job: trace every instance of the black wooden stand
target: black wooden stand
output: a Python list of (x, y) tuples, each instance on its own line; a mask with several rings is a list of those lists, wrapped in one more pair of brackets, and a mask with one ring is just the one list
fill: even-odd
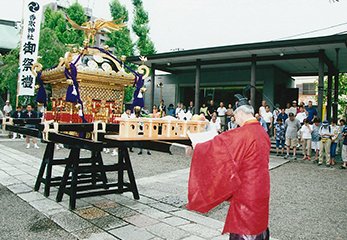
[[(124, 146), (119, 147), (118, 164), (104, 165), (102, 159), (100, 151), (92, 152), (91, 164), (86, 164), (80, 161), (80, 148), (71, 148), (70, 155), (66, 160), (66, 166), (60, 185), (56, 199), (57, 203), (61, 201), (64, 193), (70, 196), (70, 201), (69, 205), (72, 210), (76, 208), (76, 199), (86, 197), (117, 193), (118, 194), (129, 191), (132, 192), (135, 199), (139, 199), (139, 196), (127, 148)], [(106, 172), (117, 172), (118, 176), (118, 182), (113, 182), (111, 183), (107, 182)], [(124, 182), (124, 171), (127, 171), (129, 180), (131, 182)], [(91, 174), (91, 178), (81, 180), (81, 177), (85, 174)], [(71, 174), (71, 179), (69, 182), (70, 176)], [(101, 181), (101, 183), (97, 183)]]

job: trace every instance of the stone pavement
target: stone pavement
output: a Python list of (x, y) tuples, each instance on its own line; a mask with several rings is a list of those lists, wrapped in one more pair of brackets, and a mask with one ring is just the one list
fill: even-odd
[[(57, 188), (52, 188), (49, 198), (43, 197), (43, 187), (37, 192), (33, 191), (37, 173), (41, 163), (41, 159), (0, 144), (0, 183), (5, 186), (15, 194), (78, 239), (121, 239), (125, 240), (168, 239), (174, 239), (197, 240), (201, 239), (222, 240), (227, 240), (229, 235), (221, 235), (224, 223), (194, 212), (186, 210), (184, 206), (187, 202), (187, 185), (189, 174), (189, 168), (148, 177), (141, 178), (136, 180), (140, 195), (140, 200), (134, 200), (131, 193), (125, 193), (121, 195), (115, 194), (78, 199), (76, 205), (76, 210), (72, 211), (68, 210), (69, 202), (68, 196), (64, 196), (63, 201), (58, 204), (55, 200)], [(285, 163), (285, 160), (270, 157), (270, 169), (275, 168)], [(59, 166), (53, 166), (53, 175), (62, 175), (63, 167)]]

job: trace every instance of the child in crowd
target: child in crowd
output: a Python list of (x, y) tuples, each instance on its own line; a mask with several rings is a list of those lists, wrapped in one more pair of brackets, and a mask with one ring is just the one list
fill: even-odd
[[(304, 124), (301, 128), (301, 137), (303, 149), (303, 153), (304, 157), (303, 156), (304, 161), (306, 159), (311, 160), (311, 150), (312, 132), (312, 128), (313, 128), (309, 123), (309, 119), (305, 118), (303, 122), (304, 122)], [(306, 154), (307, 152), (307, 156)]]
[(331, 122), (331, 128), (333, 135), (331, 140), (330, 153), (330, 165), (335, 165), (334, 159), (335, 161), (336, 150), (338, 142), (338, 138), (340, 131), (339, 125), (338, 127), (337, 125), (337, 121), (336, 119), (332, 119)]
[(321, 122), (319, 118), (315, 118), (313, 122), (314, 124), (312, 126), (312, 136), (311, 149), (315, 151), (315, 156), (314, 160), (316, 161), (318, 160), (318, 156), (320, 148), (319, 134), (320, 122)]
[(276, 139), (276, 150), (277, 154), (275, 155), (279, 156), (279, 149), (280, 143), (282, 148), (281, 152), (281, 156), (285, 155), (284, 154), (285, 142), (285, 130), (286, 132), (285, 126), (283, 123), (282, 118), (278, 117), (276, 122), (275, 125), (274, 131), (274, 135)]

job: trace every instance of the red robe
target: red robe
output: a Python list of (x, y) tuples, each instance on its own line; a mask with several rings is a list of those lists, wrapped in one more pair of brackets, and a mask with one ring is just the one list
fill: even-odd
[(191, 165), (189, 182), (188, 197), (189, 202), (187, 208), (198, 212), (205, 213), (225, 201), (229, 201), (230, 205), (227, 216), (224, 228), (222, 233), (231, 233), (249, 235), (255, 235), (264, 232), (268, 227), (270, 184), (269, 168), (268, 167), (271, 144), (267, 133), (261, 125), (255, 120), (249, 120), (244, 126), (225, 132), (206, 142), (197, 144), (195, 147)]

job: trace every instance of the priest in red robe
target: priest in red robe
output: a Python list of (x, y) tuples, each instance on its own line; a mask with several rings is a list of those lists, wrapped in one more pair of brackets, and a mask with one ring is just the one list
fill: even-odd
[(267, 133), (264, 129), (254, 117), (254, 109), (242, 95), (237, 94), (239, 99), (235, 106), (234, 114), (236, 121), (240, 127), (223, 133), (204, 143), (199, 143), (194, 146), (194, 152), (191, 165), (189, 182), (188, 197), (189, 202), (187, 208), (198, 212), (205, 213), (225, 201), (229, 201), (230, 205), (226, 219), (223, 233), (230, 233), (230, 240), (237, 240), (249, 239), (256, 240), (265, 240), (269, 239), (268, 221), (269, 213), (270, 182), (269, 169), (269, 156), (271, 145), (270, 140)]

